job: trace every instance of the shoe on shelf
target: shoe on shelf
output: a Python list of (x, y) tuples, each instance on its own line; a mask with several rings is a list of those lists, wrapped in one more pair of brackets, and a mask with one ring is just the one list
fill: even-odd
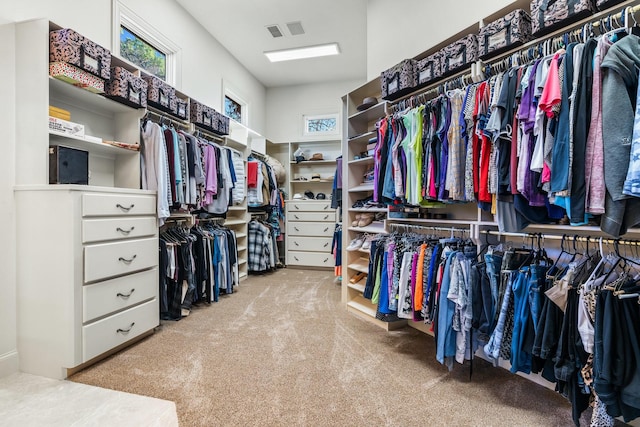
[(362, 215), (363, 214), (356, 214), (354, 221), (352, 222), (352, 226), (355, 227), (357, 227), (360, 219)]
[(363, 236), (359, 235), (351, 241), (346, 250), (350, 251), (354, 251), (360, 249), (363, 243)]
[(373, 240), (374, 236), (366, 233), (365, 234), (363, 238), (363, 243), (361, 247), (361, 250), (369, 251), (371, 246), (371, 241)]
[(369, 225), (373, 222), (374, 218), (374, 214), (362, 214), (360, 218), (358, 223), (358, 227), (365, 227)]
[(364, 278), (367, 274), (362, 272), (358, 272), (354, 276), (353, 275), (349, 281), (350, 283), (354, 284), (358, 282)]

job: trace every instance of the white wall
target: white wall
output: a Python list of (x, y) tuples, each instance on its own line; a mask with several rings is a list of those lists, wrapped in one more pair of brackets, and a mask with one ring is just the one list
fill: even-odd
[[(282, 143), (307, 140), (303, 135), (303, 115), (341, 113), (342, 105), (341, 97), (365, 82), (360, 80), (343, 81), (308, 85), (277, 87), (267, 89), (267, 95), (266, 112), (267, 116), (266, 135), (269, 140), (275, 143)], [(341, 139), (340, 133), (335, 139)]]
[(3, 83), (0, 87), (0, 127), (3, 131), (2, 144), (2, 154), (0, 158), (0, 224), (3, 224), (3, 243), (0, 247), (0, 270), (3, 276), (0, 288), (0, 378), (18, 370), (18, 361), (16, 337), (16, 300), (15, 215), (13, 192), (15, 180), (15, 84), (15, 26), (11, 24), (0, 26), (0, 59), (0, 79)]
[(416, 56), (493, 13), (517, 1), (515, 0), (457, 0), (453, 1), (431, 0), (369, 0), (367, 11), (367, 81), (376, 78), (384, 70), (405, 59)]

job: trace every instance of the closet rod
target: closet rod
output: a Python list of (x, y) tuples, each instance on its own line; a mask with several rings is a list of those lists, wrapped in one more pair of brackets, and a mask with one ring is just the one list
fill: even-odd
[(640, 240), (618, 239), (601, 238), (602, 240), (598, 237), (571, 235), (565, 234), (561, 235), (555, 234), (531, 233), (502, 232), (491, 230), (483, 230), (479, 233), (490, 235), (513, 237), (520, 237), (524, 239), (528, 239), (540, 237), (545, 240), (560, 240), (582, 242), (610, 244), (614, 244), (631, 245), (635, 246), (640, 244)]
[(211, 132), (207, 130), (201, 128), (197, 125), (194, 125), (195, 127), (193, 134), (196, 137), (202, 137), (204, 138), (220, 144), (223, 145), (224, 141), (222, 137)]
[(168, 121), (171, 124), (175, 127), (188, 131), (191, 129), (188, 123), (177, 120), (169, 116), (165, 113), (161, 112), (155, 110), (147, 109), (147, 111), (143, 117), (143, 121), (145, 118), (149, 118), (149, 116), (154, 116), (158, 119), (157, 123), (161, 125)]
[(412, 229), (422, 229), (430, 231), (437, 231), (458, 232), (469, 233), (469, 229), (464, 228), (448, 227), (433, 226), (419, 225), (408, 224), (402, 223), (389, 223), (388, 225), (391, 227), (403, 228), (407, 230)]

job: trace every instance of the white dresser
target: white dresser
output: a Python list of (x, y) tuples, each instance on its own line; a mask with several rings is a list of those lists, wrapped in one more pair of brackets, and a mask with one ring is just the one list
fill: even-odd
[(159, 324), (158, 279), (158, 234), (155, 192), (117, 188), (64, 185), (60, 186), (23, 186), (16, 188), (17, 218), (17, 239), (18, 347), (21, 371), (56, 378), (66, 378), (68, 370), (82, 365), (150, 331)]
[(334, 267), (335, 263), (331, 250), (332, 243), (336, 220), (336, 211), (330, 207), (330, 200), (291, 200), (286, 203), (287, 243), (287, 264), (293, 266)]

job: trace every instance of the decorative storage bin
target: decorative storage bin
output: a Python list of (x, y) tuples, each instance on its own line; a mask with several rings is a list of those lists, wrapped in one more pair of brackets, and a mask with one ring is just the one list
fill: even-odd
[(413, 90), (416, 86), (415, 63), (417, 62), (413, 59), (406, 59), (393, 67), (382, 72), (381, 75), (381, 98), (388, 100), (393, 100)]
[(176, 115), (177, 111), (177, 101), (174, 88), (160, 79), (154, 76), (148, 76), (146, 75), (142, 77), (148, 83), (147, 96), (147, 103), (149, 105), (171, 114)]
[(111, 77), (105, 88), (105, 96), (135, 108), (147, 108), (147, 98), (148, 84), (143, 78), (135, 76), (133, 73), (121, 67), (113, 67), (111, 70)]
[(478, 58), (478, 47), (477, 36), (474, 34), (470, 34), (457, 41), (452, 43), (444, 48), (442, 51), (442, 71), (443, 75), (450, 74), (458, 70), (468, 64), (477, 60)]
[(554, 30), (562, 26), (572, 23), (592, 14), (595, 10), (592, 0), (532, 0), (531, 4), (532, 34), (537, 36)]
[(190, 103), (190, 121), (195, 124), (209, 130), (217, 132), (219, 127), (218, 120), (218, 115), (216, 111), (212, 108), (205, 105), (191, 98)]
[(186, 121), (190, 120), (189, 119), (189, 104), (188, 100), (183, 99), (179, 98), (176, 98), (176, 103), (177, 107), (176, 114), (177, 117)]
[(109, 80), (110, 76), (111, 56), (110, 51), (95, 43), (81, 35), (71, 29), (63, 29), (50, 32), (50, 43), (49, 62), (66, 62), (105, 80)]
[(53, 62), (49, 64), (49, 72), (50, 76), (95, 93), (103, 93), (105, 87), (104, 80), (96, 76), (76, 67), (65, 62)]
[(417, 61), (415, 67), (415, 75), (416, 73), (415, 81), (417, 86), (420, 87), (425, 85), (442, 75), (442, 63), (441, 52), (439, 51), (423, 59)]
[(229, 117), (217, 112), (214, 112), (217, 114), (218, 118), (218, 130), (217, 132), (222, 135), (228, 135), (229, 133), (229, 125), (230, 121)]
[(517, 9), (509, 13), (502, 18), (495, 21), (487, 25), (479, 30), (478, 39), (479, 55), (482, 59), (491, 55), (489, 54), (497, 54), (506, 50), (510, 47), (526, 43), (532, 39), (531, 30), (531, 18), (528, 13), (521, 9)]

